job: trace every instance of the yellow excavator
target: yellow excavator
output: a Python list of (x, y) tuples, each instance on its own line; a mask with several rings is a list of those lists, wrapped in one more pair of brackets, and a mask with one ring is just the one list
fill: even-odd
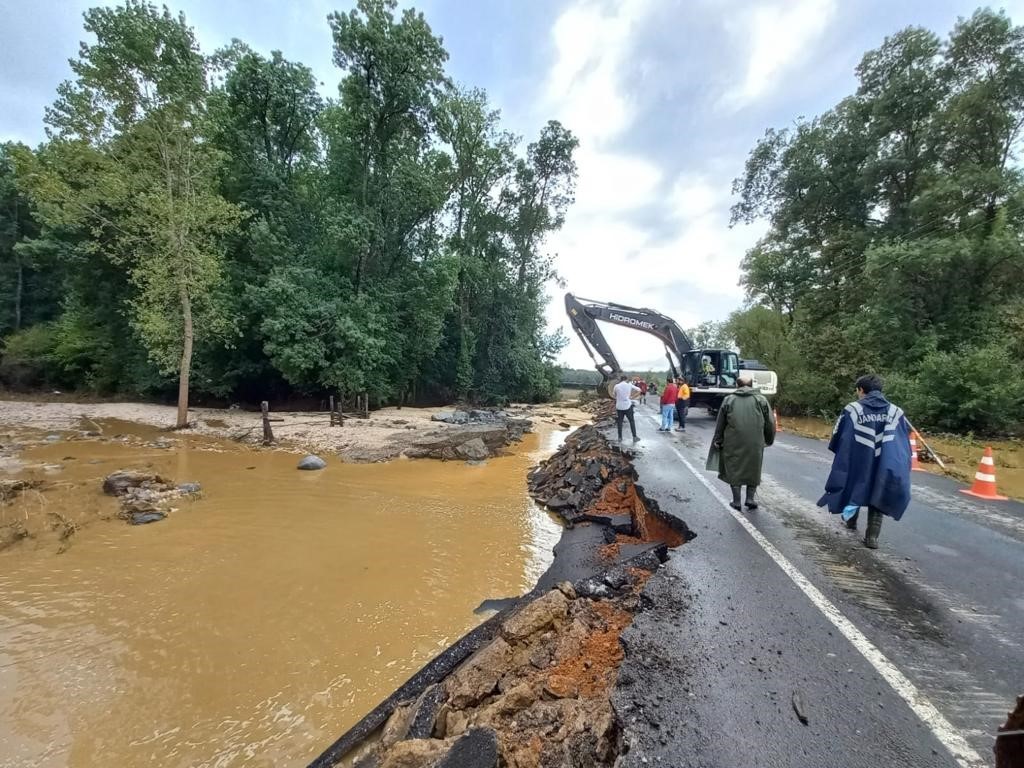
[(703, 407), (713, 413), (717, 411), (724, 397), (733, 391), (740, 376), (749, 377), (762, 394), (769, 396), (777, 394), (778, 376), (755, 360), (741, 360), (735, 351), (724, 349), (694, 349), (690, 339), (674, 320), (653, 310), (585, 299), (566, 293), (565, 306), (573, 328), (583, 343), (603, 380), (600, 391), (610, 397), (612, 388), (622, 374), (621, 368), (598, 325), (599, 321), (634, 329), (653, 335), (664, 343), (671, 377), (682, 377), (691, 388), (691, 407)]

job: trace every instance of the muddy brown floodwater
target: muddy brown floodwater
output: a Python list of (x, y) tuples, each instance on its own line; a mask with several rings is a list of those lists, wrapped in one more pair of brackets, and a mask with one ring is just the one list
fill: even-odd
[(99, 494), (99, 479), (116, 468), (149, 466), (179, 481), (200, 481), (204, 498), (184, 503), (163, 522), (134, 528), (119, 521), (98, 522), (76, 533), (71, 547), (60, 556), (29, 540), (0, 553), (0, 766), (93, 768), (99, 766), (296, 766), (304, 764), (449, 643), (486, 617), (473, 612), (482, 600), (522, 594), (548, 565), (560, 529), (525, 493), (526, 470), (556, 448), (564, 433), (529, 434), (513, 455), (488, 461), (484, 466), (405, 460), (379, 465), (347, 465), (333, 460), (322, 472), (297, 472), (295, 454), (246, 450), (200, 437), (180, 440), (171, 451), (97, 441), (63, 441), (25, 451), (24, 460), (64, 465), (54, 477), (68, 484), (23, 503), (108, 505), (112, 515), (116, 502)]

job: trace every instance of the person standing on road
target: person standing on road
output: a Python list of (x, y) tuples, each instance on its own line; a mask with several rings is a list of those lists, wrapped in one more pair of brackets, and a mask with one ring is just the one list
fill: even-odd
[(883, 514), (899, 520), (910, 502), (910, 429), (902, 409), (889, 402), (882, 394), (883, 383), (880, 377), (872, 374), (857, 378), (855, 389), (858, 399), (847, 405), (835, 424), (829, 448), (835, 455), (824, 493), (817, 506), (827, 506), (831, 514), (842, 514), (846, 509), (853, 513), (846, 522), (848, 528), (855, 531), (860, 507), (869, 507), (864, 543), (867, 548), (877, 549)]
[(626, 375), (622, 375), (620, 381), (613, 389), (616, 406), (616, 423), (619, 443), (622, 441), (623, 419), (628, 419), (634, 443), (639, 442), (636, 429), (633, 398), (640, 394), (640, 388), (631, 383)]
[(676, 413), (679, 424), (676, 431), (685, 431), (686, 425), (686, 419), (688, 411), (690, 398), (690, 389), (684, 378), (677, 378), (677, 390)]
[(671, 378), (666, 381), (660, 401), (661, 409), (661, 426), (658, 431), (663, 432), (670, 432), (673, 425), (677, 396), (677, 386)]
[(738, 389), (724, 399), (719, 410), (715, 432), (712, 442), (712, 453), (717, 449), (719, 454), (718, 477), (731, 486), (732, 496), (731, 508), (740, 510), (741, 488), (746, 485), (746, 507), (751, 510), (757, 509), (756, 491), (761, 479), (764, 447), (773, 445), (775, 437), (775, 426), (768, 401), (759, 391), (752, 388), (752, 379), (741, 376), (737, 381)]
[(636, 383), (640, 390), (640, 399), (639, 397), (640, 404), (646, 404), (646, 398), (648, 390), (648, 385), (646, 381), (640, 378)]

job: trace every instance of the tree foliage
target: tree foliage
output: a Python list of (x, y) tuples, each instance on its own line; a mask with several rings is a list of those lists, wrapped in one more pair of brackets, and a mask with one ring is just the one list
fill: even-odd
[(453, 85), (446, 72), (447, 51), (422, 14), (390, 0), (360, 0), (352, 11), (328, 17), (340, 79), (336, 98), (324, 98), (310, 69), (275, 52), (266, 58), (239, 41), (205, 56), (184, 17), (135, 0), (121, 6), (87, 11), (84, 27), (96, 40), (83, 46), (47, 115), (49, 140), (36, 149), (3, 146), (0, 156), (0, 330), (7, 337), (0, 377), (17, 386), (53, 386), (168, 395), (178, 374), (180, 402), (187, 403), (188, 384), (200, 394), (253, 400), (327, 392), (368, 393), (379, 403), (460, 397), (482, 402), (549, 399), (560, 379), (553, 360), (565, 339), (544, 334), (545, 285), (556, 275), (544, 238), (561, 225), (574, 194), (576, 138), (554, 121), (526, 146), (505, 130), (483, 91)]
[(1004, 13), (983, 9), (958, 22), (945, 41), (927, 30), (912, 27), (887, 38), (877, 50), (866, 53), (857, 69), (859, 89), (824, 114), (782, 130), (769, 130), (750, 153), (743, 175), (735, 181), (734, 222), (767, 217), (771, 230), (744, 258), (742, 279), (752, 306), (735, 314), (728, 325), (745, 354), (757, 356), (780, 371), (781, 404), (807, 413), (831, 413), (850, 397), (851, 381), (864, 371), (878, 371), (891, 380), (890, 390), (920, 426), (983, 431), (1007, 431), (1024, 424), (1024, 384), (1018, 374), (1024, 339), (1019, 311), (1024, 304), (1024, 191), (1018, 154), (1024, 118), (1024, 28), (1014, 26)]

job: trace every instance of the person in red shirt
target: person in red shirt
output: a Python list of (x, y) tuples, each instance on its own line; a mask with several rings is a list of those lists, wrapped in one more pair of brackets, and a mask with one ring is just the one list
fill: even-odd
[(640, 390), (640, 404), (646, 404), (646, 397), (648, 390), (648, 385), (646, 381), (642, 380), (636, 383)]
[(666, 432), (670, 432), (674, 421), (678, 390), (677, 386), (673, 380), (669, 379), (664, 387), (660, 401), (662, 422), (661, 428), (657, 431)]

